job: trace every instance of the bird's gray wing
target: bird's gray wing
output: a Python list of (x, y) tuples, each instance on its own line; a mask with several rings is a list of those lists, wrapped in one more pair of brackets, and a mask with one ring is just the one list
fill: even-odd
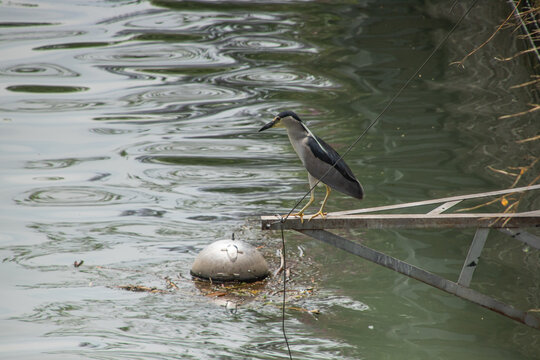
[[(348, 166), (343, 159), (340, 159), (340, 155), (329, 145), (320, 138), (314, 135), (308, 137), (308, 146), (312, 149), (314, 156), (318, 158), (331, 166), (335, 164), (335, 169), (344, 177), (348, 180), (354, 182), (358, 182), (351, 170)], [(323, 149), (320, 149), (322, 145)]]

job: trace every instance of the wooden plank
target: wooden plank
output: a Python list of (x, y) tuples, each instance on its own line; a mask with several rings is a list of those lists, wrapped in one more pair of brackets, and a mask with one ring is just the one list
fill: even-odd
[[(540, 227), (540, 211), (524, 213), (495, 213), (473, 214), (469, 213), (433, 214), (373, 214), (338, 216), (329, 213), (324, 219), (319, 217), (310, 221), (306, 220), (302, 223), (299, 217), (289, 217), (283, 224), (283, 229), (303, 230), (308, 229), (335, 229), (352, 228), (375, 229), (398, 228), (416, 229), (435, 228), (468, 228), (472, 227), (495, 228), (501, 228), (506, 219), (511, 219), (503, 226), (507, 228), (530, 227)], [(261, 216), (262, 230), (276, 230), (281, 228), (280, 218), (276, 216)]]
[(414, 202), (368, 208), (351, 210), (331, 213), (336, 216), (357, 214), (399, 209), (413, 207), (436, 204), (460, 200), (466, 200), (470, 199), (494, 196), (526, 191), (540, 189), (540, 184), (538, 184), (529, 186), (495, 191), (457, 196), (435, 199)]
[(298, 231), (302, 233), (375, 263), (432, 286), (486, 308), (504, 315), (512, 319), (537, 329), (540, 329), (540, 319), (532, 312), (525, 312), (486, 295), (456, 283), (437, 275), (365, 246), (346, 239), (324, 230), (310, 230), (307, 229)]
[(473, 275), (477, 265), (479, 261), (480, 255), (484, 246), (489, 232), (489, 228), (478, 228), (476, 231), (460, 274), (457, 283), (463, 286), (469, 287)]

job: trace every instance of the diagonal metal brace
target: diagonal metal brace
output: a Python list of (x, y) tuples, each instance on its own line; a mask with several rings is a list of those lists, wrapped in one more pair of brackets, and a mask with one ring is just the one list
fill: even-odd
[(305, 230), (296, 230), (302, 233), (375, 263), (440, 289), (446, 292), (457, 296), (496, 312), (504, 315), (514, 320), (534, 328), (540, 329), (540, 319), (532, 312), (522, 311), (500, 301), (486, 295), (415, 266), (365, 246), (341, 237), (325, 230), (303, 229)]
[(472, 277), (476, 268), (478, 264), (481, 253), (484, 246), (489, 232), (489, 228), (478, 228), (476, 231), (460, 274), (457, 283), (466, 287), (469, 287)]
[(527, 245), (539, 250), (540, 250), (540, 237), (539, 237), (528, 232), (523, 229), (519, 228), (515, 229), (507, 228), (502, 228), (498, 230), (500, 231), (520, 241), (521, 241)]

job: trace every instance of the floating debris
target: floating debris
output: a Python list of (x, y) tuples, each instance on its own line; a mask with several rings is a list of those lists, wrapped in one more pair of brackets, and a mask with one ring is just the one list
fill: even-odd
[(117, 286), (118, 288), (129, 291), (136, 292), (140, 292), (159, 293), (166, 293), (167, 291), (154, 287), (150, 287), (139, 285), (133, 285), (130, 284), (126, 285), (121, 285)]

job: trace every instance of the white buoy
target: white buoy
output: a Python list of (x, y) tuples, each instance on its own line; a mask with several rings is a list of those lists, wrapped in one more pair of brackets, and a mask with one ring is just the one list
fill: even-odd
[(256, 248), (251, 245), (241, 241), (234, 240), (234, 235), (232, 240), (219, 240), (207, 246), (199, 253), (192, 266), (191, 275), (200, 278), (218, 282), (227, 282), (232, 281), (249, 282), (264, 279), (269, 273), (267, 262)]

